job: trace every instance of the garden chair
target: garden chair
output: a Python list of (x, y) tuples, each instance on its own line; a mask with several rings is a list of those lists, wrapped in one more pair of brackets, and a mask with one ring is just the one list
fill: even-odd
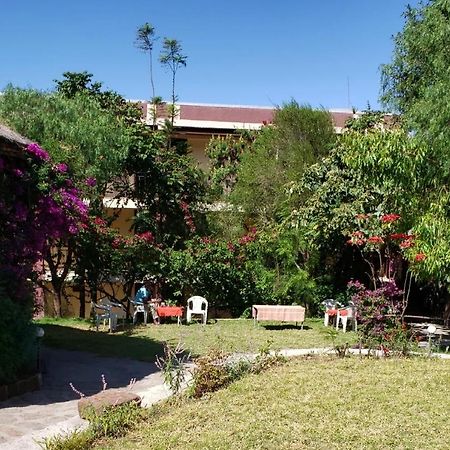
[(206, 299), (200, 296), (193, 296), (188, 299), (187, 304), (187, 310), (186, 319), (187, 323), (190, 323), (193, 315), (201, 315), (203, 324), (206, 324), (207, 320), (208, 303)]
[(93, 302), (92, 301), (92, 305), (95, 313), (96, 331), (98, 331), (100, 322), (102, 320), (105, 327), (107, 320), (108, 322), (108, 328), (110, 332), (114, 331), (117, 326), (117, 314), (112, 311), (113, 305), (111, 304), (101, 304)]
[(145, 325), (147, 325), (147, 320), (149, 311), (149, 307), (148, 303), (138, 303), (133, 300), (130, 299), (130, 303), (133, 307), (133, 325), (135, 325), (137, 321), (137, 315), (141, 313), (143, 314), (144, 322)]
[(348, 321), (350, 321), (353, 331), (357, 331), (357, 326), (356, 309), (354, 305), (349, 305), (347, 308), (338, 309), (336, 323), (336, 331), (338, 328), (341, 321), (342, 325), (343, 331), (345, 334), (346, 330)]
[(325, 306), (324, 321), (324, 326), (328, 326), (330, 322), (330, 318), (332, 320), (337, 317), (339, 305), (340, 307), (341, 305), (333, 299), (328, 299), (321, 303)]

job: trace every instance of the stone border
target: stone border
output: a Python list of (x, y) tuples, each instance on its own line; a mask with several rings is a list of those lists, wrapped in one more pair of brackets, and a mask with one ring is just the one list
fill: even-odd
[(0, 401), (4, 401), (12, 397), (20, 395), (40, 389), (42, 385), (42, 375), (40, 372), (25, 378), (21, 379), (13, 383), (6, 385), (0, 385)]

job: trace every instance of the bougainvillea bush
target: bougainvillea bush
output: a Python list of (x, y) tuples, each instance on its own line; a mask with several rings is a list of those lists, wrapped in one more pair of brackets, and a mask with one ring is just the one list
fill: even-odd
[[(6, 325), (1, 327), (0, 354), (8, 355), (7, 348), (16, 348), (15, 356), (7, 357), (10, 369), (3, 377), (11, 379), (21, 366), (25, 352), (21, 351), (27, 344), (34, 332), (30, 324), (33, 310), (31, 306), (33, 281), (39, 276), (35, 271), (46, 250), (51, 244), (53, 239), (62, 239), (77, 234), (81, 223), (86, 220), (88, 208), (81, 200), (81, 193), (70, 178), (69, 167), (63, 163), (54, 164), (47, 152), (36, 144), (30, 144), (20, 153), (13, 157), (4, 155), (0, 156), (0, 222), (1, 226), (0, 243), (0, 279), (1, 287), (0, 294), (1, 310), (10, 315)], [(19, 317), (17, 310), (22, 312)]]
[(18, 301), (22, 298), (20, 286), (24, 286), (26, 280), (32, 277), (34, 264), (41, 259), (46, 246), (51, 245), (51, 240), (77, 234), (81, 223), (86, 220), (88, 207), (82, 202), (80, 191), (74, 186), (69, 174), (69, 168), (64, 164), (53, 164), (48, 153), (36, 144), (29, 144), (21, 158), (0, 157), (0, 221), (2, 225), (2, 232), (0, 236), (0, 269), (2, 276), (12, 280), (14, 289), (9, 293), (12, 298)]

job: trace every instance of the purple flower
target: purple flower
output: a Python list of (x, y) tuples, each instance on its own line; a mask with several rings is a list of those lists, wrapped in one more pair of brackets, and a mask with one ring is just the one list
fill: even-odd
[(56, 164), (55, 167), (56, 170), (61, 173), (67, 173), (68, 169), (68, 168), (67, 164), (63, 163), (58, 163), (60, 164)]
[(27, 146), (27, 151), (32, 154), (39, 159), (43, 160), (48, 161), (50, 158), (49, 154), (37, 144), (33, 143)]
[(89, 177), (85, 180), (85, 184), (88, 186), (92, 187), (96, 186), (97, 183), (95, 178), (91, 177)]
[(78, 229), (75, 225), (71, 224), (68, 229), (69, 233), (73, 235), (78, 233)]
[(19, 169), (15, 168), (12, 171), (15, 176), (19, 178), (23, 177), (23, 171)]

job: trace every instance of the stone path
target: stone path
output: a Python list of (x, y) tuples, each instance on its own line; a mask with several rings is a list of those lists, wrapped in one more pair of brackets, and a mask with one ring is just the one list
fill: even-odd
[(132, 390), (143, 398), (142, 406), (147, 406), (168, 397), (170, 393), (163, 383), (160, 373), (154, 364), (128, 359), (103, 357), (89, 353), (44, 348), (42, 354), (44, 371), (42, 389), (0, 403), (0, 449), (17, 450), (25, 449), (29, 450), (41, 448), (37, 442), (46, 437), (87, 426), (87, 422), (78, 417), (77, 403), (79, 396), (73, 392), (69, 385), (71, 381), (77, 389), (87, 396), (103, 390), (101, 376), (104, 373), (109, 389), (126, 387), (132, 378), (137, 378)]

